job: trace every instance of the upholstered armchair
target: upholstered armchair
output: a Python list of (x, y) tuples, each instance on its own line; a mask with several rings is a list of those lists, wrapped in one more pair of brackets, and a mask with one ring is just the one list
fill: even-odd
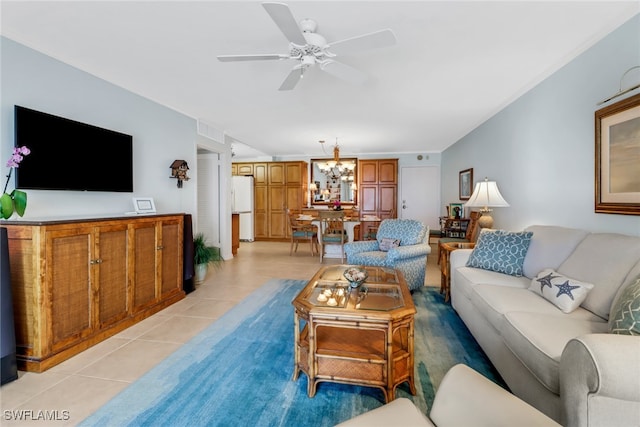
[(348, 264), (358, 265), (379, 266), (395, 268), (402, 272), (411, 291), (423, 287), (425, 278), (427, 255), (432, 251), (429, 242), (429, 227), (419, 221), (407, 219), (385, 219), (380, 224), (375, 240), (351, 242), (344, 245)]

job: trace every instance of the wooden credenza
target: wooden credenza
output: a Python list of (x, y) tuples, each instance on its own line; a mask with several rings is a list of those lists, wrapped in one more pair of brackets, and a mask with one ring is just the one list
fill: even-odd
[(41, 221), (6, 221), (1, 224), (8, 230), (18, 367), (22, 370), (41, 372), (98, 343), (183, 298), (183, 227), (184, 217), (181, 213), (138, 217), (126, 217)]

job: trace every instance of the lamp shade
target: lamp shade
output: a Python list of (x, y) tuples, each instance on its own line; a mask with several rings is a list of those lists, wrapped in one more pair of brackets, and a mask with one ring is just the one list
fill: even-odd
[(484, 211), (490, 211), (490, 207), (508, 207), (510, 206), (503, 197), (500, 192), (495, 181), (489, 181), (485, 178), (486, 180), (476, 183), (474, 190), (469, 200), (465, 204), (466, 207), (480, 207)]

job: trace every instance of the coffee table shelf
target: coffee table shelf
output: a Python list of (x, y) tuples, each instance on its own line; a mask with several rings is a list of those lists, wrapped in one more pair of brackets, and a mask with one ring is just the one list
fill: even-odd
[(335, 276), (335, 287), (342, 287), (338, 273), (349, 267), (344, 265), (323, 267), (293, 301), (295, 309), (295, 362), (293, 379), (297, 380), (300, 370), (308, 376), (308, 396), (314, 397), (318, 383), (325, 381), (376, 387), (382, 389), (386, 403), (394, 399), (396, 386), (408, 381), (411, 392), (415, 395), (413, 349), (415, 308), (402, 274), (391, 269), (371, 267), (370, 277), (382, 278), (381, 283), (366, 282), (368, 289), (364, 299), (361, 290), (347, 288), (349, 293), (345, 298), (345, 303), (333, 307), (317, 302), (318, 288), (326, 289), (328, 277)]

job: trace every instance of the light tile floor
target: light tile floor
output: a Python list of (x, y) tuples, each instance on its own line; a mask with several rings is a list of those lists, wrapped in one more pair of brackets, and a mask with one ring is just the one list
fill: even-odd
[[(210, 270), (205, 281), (184, 299), (152, 316), (43, 373), (19, 372), (19, 379), (0, 387), (0, 404), (2, 411), (1, 426), (74, 426), (94, 412), (134, 381), (212, 323), (245, 297), (271, 278), (308, 279), (320, 268), (319, 258), (310, 256), (308, 247), (301, 245), (293, 256), (289, 256), (289, 243), (273, 242), (242, 242), (236, 258), (224, 262), (220, 268)], [(440, 286), (440, 275), (436, 260), (437, 244), (432, 243), (432, 252), (428, 259), (426, 285)], [(337, 264), (341, 260), (325, 259), (324, 264)]]

